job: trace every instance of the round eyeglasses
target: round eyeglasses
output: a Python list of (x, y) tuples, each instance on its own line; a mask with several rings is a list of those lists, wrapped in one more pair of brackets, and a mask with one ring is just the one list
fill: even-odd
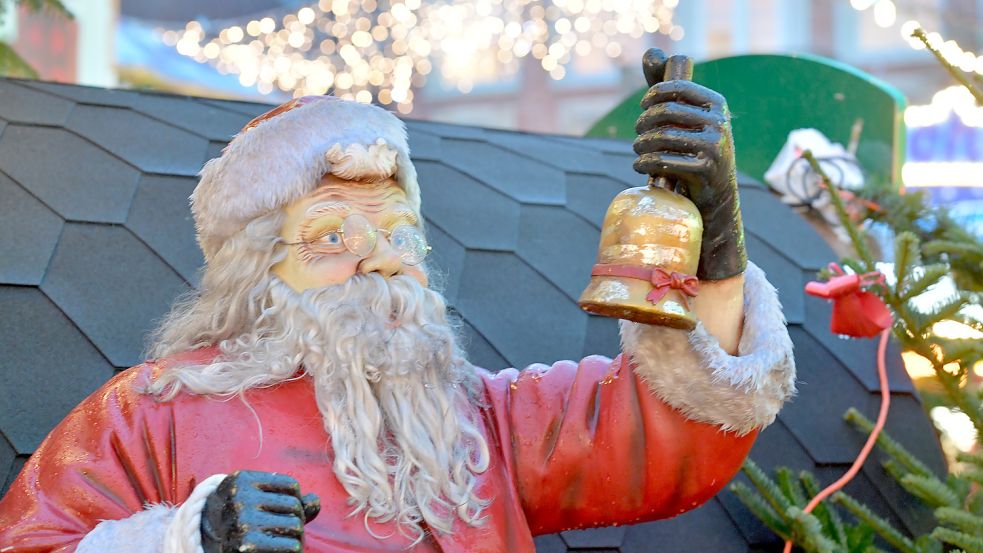
[(365, 216), (358, 214), (350, 214), (343, 219), (340, 228), (322, 233), (315, 239), (291, 243), (286, 245), (306, 245), (321, 248), (327, 253), (340, 251), (342, 247), (358, 257), (364, 258), (369, 256), (375, 249), (379, 232), (387, 237), (392, 248), (403, 264), (412, 266), (421, 263), (426, 257), (431, 249), (419, 229), (413, 225), (401, 224), (390, 230), (375, 227)]

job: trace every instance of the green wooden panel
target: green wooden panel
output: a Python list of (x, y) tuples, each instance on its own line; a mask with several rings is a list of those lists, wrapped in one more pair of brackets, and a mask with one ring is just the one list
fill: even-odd
[[(816, 56), (800, 54), (796, 55), (744, 55), (718, 59), (695, 64), (694, 80), (722, 93), (727, 99), (731, 110), (739, 168), (747, 174), (760, 180), (793, 129), (811, 127), (820, 130), (833, 141), (847, 145), (852, 126), (857, 117), (864, 120), (864, 128), (857, 156), (871, 181), (899, 184), (905, 145), (903, 121), (904, 97), (897, 89), (848, 65)], [(588, 136), (616, 137), (631, 140), (635, 138), (634, 123), (640, 113), (639, 103), (645, 89), (629, 97), (597, 122), (588, 132)]]

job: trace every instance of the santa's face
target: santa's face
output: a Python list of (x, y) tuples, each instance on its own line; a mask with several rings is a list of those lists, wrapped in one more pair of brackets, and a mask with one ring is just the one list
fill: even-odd
[(397, 275), (408, 275), (427, 286), (427, 277), (419, 264), (428, 249), (420, 231), (418, 218), (410, 207), (404, 192), (392, 178), (378, 182), (349, 181), (329, 174), (324, 176), (318, 188), (284, 208), (286, 216), (279, 234), (289, 248), (288, 256), (272, 268), (272, 273), (297, 292), (343, 283), (356, 274), (378, 273), (387, 278)]

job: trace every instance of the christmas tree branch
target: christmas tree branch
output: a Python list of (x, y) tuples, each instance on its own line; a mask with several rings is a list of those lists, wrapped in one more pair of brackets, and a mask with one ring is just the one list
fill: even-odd
[(914, 542), (905, 536), (884, 519), (876, 515), (860, 502), (843, 492), (838, 492), (832, 497), (835, 501), (856, 517), (868, 524), (888, 543), (903, 553), (918, 553)]
[[(877, 438), (877, 445), (891, 457), (901, 464), (904, 468), (914, 474), (925, 477), (933, 476), (931, 470), (900, 444), (889, 435), (886, 431), (882, 431)], [(869, 436), (875, 424), (855, 408), (851, 408), (843, 415), (846, 421)]]
[[(895, 283), (870, 287), (882, 298), (894, 315), (894, 334), (904, 351), (915, 352), (929, 361), (949, 403), (970, 418), (979, 435), (983, 437), (983, 389), (976, 389), (967, 378), (973, 365), (983, 359), (983, 347), (978, 340), (943, 338), (933, 333), (936, 322), (955, 320), (983, 333), (983, 322), (964, 307), (980, 304), (983, 285), (983, 242), (958, 224), (944, 208), (927, 207), (923, 193), (899, 194), (894, 188), (869, 186), (856, 194), (867, 203), (866, 219), (884, 224), (895, 231)], [(883, 467), (909, 493), (934, 508), (939, 527), (912, 540), (851, 496), (838, 492), (832, 501), (818, 504), (811, 518), (799, 508), (804, 497), (816, 497), (820, 486), (808, 472), (802, 472), (796, 484), (787, 469), (778, 469), (774, 482), (749, 460), (744, 470), (760, 493), (742, 485), (734, 485), (742, 501), (755, 513), (765, 511), (768, 525), (809, 552), (868, 553), (879, 551), (873, 542), (875, 533), (898, 551), (916, 553), (941, 553), (948, 550), (983, 553), (983, 453), (960, 453), (960, 472), (950, 472), (944, 481), (886, 433), (880, 433), (876, 445), (889, 456)], [(815, 157), (808, 151), (802, 154), (826, 187), (837, 216), (856, 253), (856, 259), (843, 258), (840, 265), (860, 274), (877, 270), (864, 234), (850, 217), (840, 193)], [(914, 300), (945, 278), (950, 276), (958, 292), (927, 309)], [(968, 88), (982, 107), (983, 93), (931, 46), (922, 30), (915, 32), (948, 72)], [(874, 425), (856, 409), (847, 411), (845, 418), (853, 426), (869, 435)], [(837, 512), (840, 507), (854, 515), (857, 524), (844, 524)], [(831, 278), (829, 271), (820, 271), (820, 278)]]
[[(930, 360), (940, 382), (953, 402), (971, 419), (978, 432), (983, 436), (983, 414), (980, 410), (980, 402), (962, 387), (960, 375), (951, 375), (944, 369), (944, 365), (937, 352), (938, 346), (927, 340), (927, 335), (934, 323), (946, 318), (959, 316), (960, 309), (969, 299), (965, 296), (938, 306), (929, 313), (921, 314), (910, 306), (907, 300), (924, 291), (948, 272), (948, 266), (943, 264), (931, 265), (922, 269), (919, 277), (911, 277), (914, 265), (919, 259), (913, 250), (921, 247), (914, 235), (902, 234), (896, 240), (896, 251), (902, 252), (905, 259), (910, 262), (901, 271), (905, 282), (899, 280), (894, 290), (887, 286), (878, 287), (880, 294), (900, 322), (900, 332), (895, 332), (895, 336), (901, 340), (904, 349), (913, 351)], [(863, 237), (850, 219), (837, 189), (810, 151), (806, 151), (802, 155), (826, 185), (841, 224), (845, 228), (858, 255), (861, 259), (862, 271), (876, 271), (869, 249)]]
[(946, 543), (962, 548), (968, 553), (983, 553), (983, 538), (946, 528), (939, 527), (934, 530), (931, 535), (935, 538)]
[(817, 553), (840, 553), (837, 544), (825, 536), (822, 531), (822, 526), (819, 520), (810, 513), (806, 513), (800, 507), (790, 507), (785, 515), (791, 522), (793, 540), (800, 545), (807, 551)]
[(900, 292), (908, 287), (909, 270), (921, 264), (921, 257), (918, 238), (911, 231), (905, 231), (898, 234), (895, 240), (895, 275), (896, 279), (895, 290)]
[(960, 463), (974, 464), (983, 469), (983, 451), (976, 451), (974, 452), (959, 452), (956, 457), (957, 461), (962, 462)]
[(965, 73), (960, 70), (946, 60), (940, 51), (932, 45), (928, 39), (927, 35), (923, 29), (917, 28), (912, 32), (912, 36), (920, 40), (926, 47), (936, 58), (946, 71), (969, 91), (974, 97), (978, 105), (983, 106), (983, 92), (976, 88), (973, 82), (969, 80)]
[(953, 490), (948, 487), (944, 482), (933, 476), (924, 476), (913, 474), (909, 474), (902, 478), (900, 482), (902, 486), (911, 494), (921, 499), (932, 508), (943, 507), (957, 507), (961, 505), (960, 499)]
[(963, 510), (949, 507), (940, 507), (934, 511), (936, 519), (943, 524), (950, 526), (957, 530), (979, 536), (983, 536), (983, 517), (981, 517)]
[[(840, 516), (836, 509), (824, 502), (820, 502), (813, 511), (813, 514), (822, 521), (823, 525), (826, 530), (827, 534), (832, 536), (841, 546), (847, 547), (848, 539)], [(814, 497), (820, 493), (820, 488), (819, 483), (812, 474), (807, 471), (800, 471), (799, 478), (806, 492), (810, 498)]]
[(743, 464), (741, 469), (765, 499), (777, 513), (785, 513), (792, 505), (789, 500), (785, 497), (780, 488), (754, 461), (748, 458)]
[(745, 484), (739, 482), (731, 485), (729, 488), (748, 509), (771, 530), (784, 539), (788, 539), (791, 533), (788, 523), (764, 500), (761, 495), (756, 493)]
[(781, 467), (776, 470), (775, 479), (784, 496), (788, 498), (795, 506), (802, 507), (806, 505), (807, 501), (800, 483), (794, 478), (791, 470), (786, 467)]
[(857, 228), (850, 219), (838, 190), (809, 149), (802, 153), (802, 157), (806, 159), (815, 173), (819, 175), (825, 185), (842, 225), (847, 232), (864, 266), (864, 272), (876, 271), (873, 258), (865, 241)]
[(983, 469), (976, 467), (967, 467), (961, 474), (962, 478), (966, 479), (979, 485), (983, 485)]

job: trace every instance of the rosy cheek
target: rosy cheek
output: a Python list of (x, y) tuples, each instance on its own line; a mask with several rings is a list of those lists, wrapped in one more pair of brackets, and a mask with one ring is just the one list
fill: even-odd
[(354, 273), (360, 260), (353, 256), (342, 254), (334, 255), (323, 255), (306, 263), (306, 266), (311, 270), (319, 272), (349, 272)]
[(428, 285), (428, 279), (425, 273), (417, 266), (411, 266), (407, 268), (404, 264), (404, 274), (412, 277), (416, 279), (420, 282), (422, 286), (427, 287)]
[(312, 256), (298, 263), (295, 275), (298, 287), (303, 289), (316, 288), (343, 283), (356, 272), (358, 259), (348, 254), (335, 254)]

